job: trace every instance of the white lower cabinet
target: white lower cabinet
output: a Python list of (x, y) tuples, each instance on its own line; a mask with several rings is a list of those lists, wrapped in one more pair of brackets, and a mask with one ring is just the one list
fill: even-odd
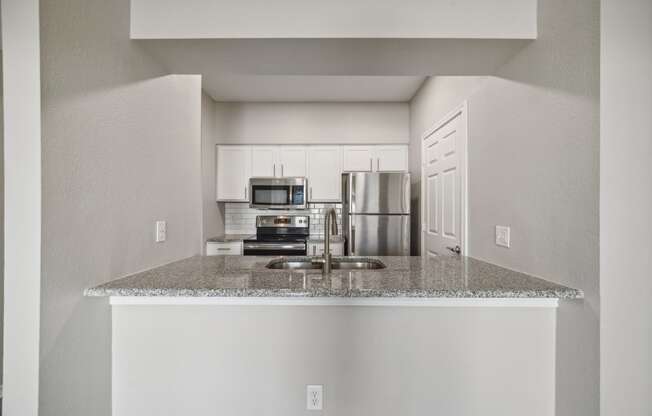
[(209, 256), (232, 255), (242, 255), (243, 251), (243, 245), (242, 241), (234, 241), (230, 242), (206, 242), (206, 255)]
[(341, 185), (342, 181), (341, 176), (342, 171), (341, 166), (341, 152), (339, 146), (315, 146), (308, 149), (308, 202), (341, 202)]
[[(309, 242), (307, 248), (307, 254), (311, 256), (320, 256), (324, 254), (324, 242)], [(330, 248), (331, 254), (335, 256), (344, 256), (344, 241), (339, 241), (337, 242), (330, 242)]]

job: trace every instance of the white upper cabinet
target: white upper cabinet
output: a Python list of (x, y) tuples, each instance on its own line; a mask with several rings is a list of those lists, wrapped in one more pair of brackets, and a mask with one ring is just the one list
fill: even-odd
[[(252, 146), (252, 170), (251, 177), (271, 177), (277, 175), (277, 167), (276, 162), (277, 160), (278, 146)], [(278, 173), (280, 176), (280, 167), (278, 167)]]
[(375, 149), (375, 163), (374, 170), (380, 172), (403, 171), (408, 171), (408, 146), (404, 145), (395, 145), (393, 146), (377, 146)]
[(372, 145), (370, 146), (347, 146), (343, 147), (343, 171), (348, 172), (378, 172), (401, 171), (408, 171), (408, 145)]
[(350, 172), (371, 172), (373, 169), (373, 146), (344, 146), (342, 149), (343, 171)]
[(307, 175), (307, 149), (303, 146), (283, 146), (275, 145), (271, 146), (263, 145), (252, 146), (252, 177), (303, 177)]
[(240, 146), (236, 145), (217, 145), (217, 201), (249, 202), (248, 187), (250, 177), (308, 177), (307, 201), (312, 202), (322, 202), (329, 203), (341, 201), (341, 172), (384, 172), (408, 170), (408, 145), (359, 145), (347, 146), (327, 145), (321, 146), (263, 145)]
[(341, 148), (338, 146), (316, 146), (308, 148), (308, 202), (337, 202), (341, 201)]
[(250, 146), (217, 146), (217, 201), (240, 201), (244, 202), (248, 201), (248, 181), (251, 175), (251, 170), (252, 154)]
[(277, 176), (292, 177), (303, 177), (307, 176), (307, 149), (303, 146), (279, 146), (279, 155), (278, 159), (280, 166), (280, 173), (277, 166)]

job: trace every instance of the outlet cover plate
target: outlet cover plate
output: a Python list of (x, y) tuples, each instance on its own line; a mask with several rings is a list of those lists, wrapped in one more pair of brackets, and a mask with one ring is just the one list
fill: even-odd
[(157, 242), (162, 242), (166, 241), (167, 230), (166, 221), (157, 221), (156, 223), (155, 240)]
[(307, 410), (323, 410), (323, 385), (307, 385), (306, 388)]
[(505, 226), (497, 225), (495, 228), (495, 244), (502, 247), (509, 248), (511, 244), (510, 237), (511, 231), (509, 226)]

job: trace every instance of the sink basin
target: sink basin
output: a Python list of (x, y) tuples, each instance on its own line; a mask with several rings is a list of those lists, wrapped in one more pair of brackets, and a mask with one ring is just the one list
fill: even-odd
[[(345, 257), (333, 258), (331, 262), (331, 268), (334, 270), (376, 270), (386, 268), (386, 265), (379, 260), (366, 258)], [(317, 261), (323, 259), (320, 257), (308, 258), (280, 258), (271, 260), (266, 266), (269, 269), (285, 269), (308, 270), (321, 270), (324, 264)]]

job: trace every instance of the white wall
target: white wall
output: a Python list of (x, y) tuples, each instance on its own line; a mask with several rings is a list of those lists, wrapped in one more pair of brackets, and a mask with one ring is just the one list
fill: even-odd
[[(40, 415), (98, 416), (111, 414), (111, 353), (110, 312), (106, 300), (84, 298), (81, 293), (86, 288), (120, 276), (201, 253), (201, 81), (199, 76), (167, 76), (161, 67), (128, 38), (129, 0), (73, 0), (67, 1), (45, 0), (40, 2), (41, 12), (43, 127), (43, 248), (41, 323)], [(168, 224), (167, 242), (154, 243), (155, 220), (166, 220)]]
[(2, 413), (6, 415), (37, 416), (38, 412), (39, 388), (39, 341), (41, 262), (41, 121), (39, 19), (39, 0), (2, 0), (2, 37), (4, 100), (4, 203), (5, 239), (11, 244), (4, 244), (4, 287), (6, 296), (4, 304), (4, 364)]
[[(539, 2), (539, 37), (476, 89), (476, 80), (470, 80), (461, 90), (458, 83), (447, 80), (431, 81), (412, 103), (413, 125), (421, 128), (412, 132), (412, 168), (420, 151), (422, 128), (440, 117), (437, 103), (441, 94), (441, 103), (448, 105), (448, 96), (459, 102), (469, 93), (469, 255), (584, 290), (586, 298), (583, 302), (567, 304), (559, 310), (557, 374), (558, 378), (557, 415), (594, 415), (598, 413), (599, 376), (598, 217), (598, 186), (599, 6), (594, 0), (547, 0)], [(511, 226), (512, 248), (505, 249), (494, 245), (494, 226), (498, 224)], [(433, 117), (427, 122), (414, 122), (423, 119), (430, 111)], [(433, 95), (427, 100), (423, 94)]]
[(201, 164), (202, 186), (202, 230), (201, 241), (202, 245), (209, 238), (223, 235), (225, 231), (224, 203), (216, 203), (216, 143), (217, 135), (216, 104), (206, 93), (202, 92), (202, 99), (201, 124), (202, 128), (201, 137)]
[[(113, 349), (115, 414), (125, 416), (189, 415), (288, 416), (319, 414), (345, 416), (447, 415), (464, 416), (553, 416), (555, 404), (554, 340), (555, 309), (529, 308), (475, 308), (291, 306), (178, 306), (114, 306)], [(324, 384), (324, 412), (310, 412), (306, 410), (306, 384)]]
[(601, 111), (600, 216), (601, 366), (601, 414), (605, 416), (620, 415), (642, 416), (652, 414), (652, 401), (649, 396), (652, 389), (652, 262), (651, 258), (652, 204), (652, 74), (652, 3), (648, 0), (602, 0), (601, 5), (602, 32), (601, 41)]
[(536, 0), (458, 0), (454, 2), (443, 0), (375, 0), (332, 0), (328, 2), (307, 2), (300, 0), (276, 0), (273, 8), (258, 0), (170, 0), (163, 2), (159, 0), (132, 0), (131, 31), (132, 38), (247, 38), (251, 37), (278, 38), (298, 37), (303, 38), (332, 37), (347, 38), (407, 37), (424, 38), (536, 38)]
[(314, 144), (357, 143), (409, 143), (409, 107), (407, 103), (218, 103), (216, 112), (217, 134), (217, 142), (224, 144), (263, 144), (267, 143), (275, 144), (310, 143)]

